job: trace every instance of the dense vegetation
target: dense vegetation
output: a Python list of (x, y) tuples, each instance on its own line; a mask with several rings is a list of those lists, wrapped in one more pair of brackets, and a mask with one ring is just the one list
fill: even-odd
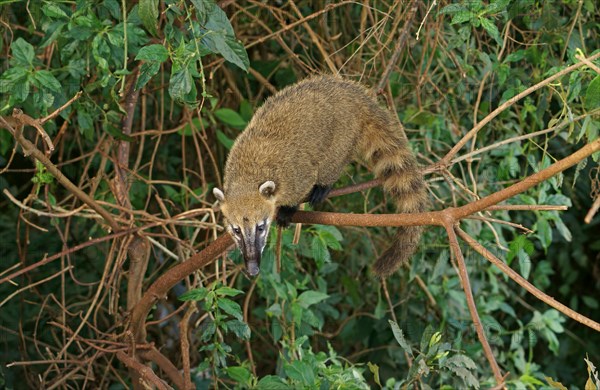
[[(143, 331), (136, 333), (130, 313), (157, 279), (223, 234), (211, 189), (220, 183), (226, 153), (255, 110), (270, 94), (311, 74), (335, 72), (373, 87), (380, 99), (398, 114), (421, 164), (426, 168), (432, 211), (465, 205), (519, 182), (598, 139), (600, 124), (600, 60), (585, 61), (600, 50), (600, 8), (595, 0), (489, 0), (406, 2), (388, 0), (283, 2), (188, 0), (0, 1), (0, 210), (0, 388), (128, 388), (140, 376), (148, 383), (160, 383), (135, 364), (150, 361), (154, 373), (173, 386), (173, 376), (190, 374), (197, 388), (325, 388), (495, 387), (496, 379), (475, 330), (458, 273), (460, 266), (443, 227), (428, 226), (411, 266), (382, 282), (368, 268), (393, 236), (395, 229), (312, 225), (272, 232), (258, 279), (247, 278), (237, 250), (184, 277), (153, 305)], [(572, 168), (533, 186), (502, 204), (529, 205), (531, 209), (486, 211), (461, 220), (460, 228), (538, 288), (591, 320), (599, 321), (600, 264), (599, 215), (586, 224), (583, 220), (600, 192), (598, 151)], [(596, 365), (600, 363), (600, 333), (565, 316), (533, 296), (461, 240), (481, 324), (509, 388), (534, 388), (565, 385), (570, 388), (600, 388)], [(394, 213), (380, 187), (329, 199), (321, 210), (360, 213)], [(359, 163), (350, 166), (338, 184), (340, 188), (372, 179), (369, 169)], [(481, 120), (487, 124), (443, 168), (436, 164)], [(582, 64), (550, 82), (543, 82), (573, 64)], [(543, 85), (511, 102), (512, 98), (539, 83)], [(489, 124), (486, 117), (500, 107)]]

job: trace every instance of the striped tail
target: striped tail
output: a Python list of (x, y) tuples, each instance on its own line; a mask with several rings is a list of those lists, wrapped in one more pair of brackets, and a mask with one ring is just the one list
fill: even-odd
[[(376, 177), (381, 178), (383, 182), (383, 188), (395, 201), (398, 213), (415, 213), (425, 211), (428, 202), (426, 187), (422, 174), (415, 157), (410, 149), (402, 125), (386, 111), (378, 113), (378, 123), (371, 123), (366, 127), (359, 145), (362, 156), (371, 165)], [(401, 266), (408, 263), (418, 246), (422, 230), (420, 226), (398, 227), (394, 242), (380, 257), (376, 262), (373, 269), (376, 274), (381, 277), (386, 277), (393, 273)]]

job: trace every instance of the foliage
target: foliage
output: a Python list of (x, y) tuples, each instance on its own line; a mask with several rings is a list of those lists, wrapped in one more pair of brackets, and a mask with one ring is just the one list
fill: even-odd
[[(139, 228), (154, 241), (143, 291), (168, 269), (207, 245), (220, 232), (209, 189), (219, 183), (228, 149), (267, 95), (306, 76), (311, 69), (326, 72), (330, 61), (346, 76), (375, 86), (389, 61), (406, 13), (404, 2), (220, 2), (202, 0), (78, 1), (1, 1), (0, 115), (7, 117), (16, 106), (35, 119), (47, 116), (82, 90), (84, 94), (43, 127), (57, 145), (51, 159), (71, 181), (133, 229)], [(186, 308), (196, 311), (189, 316), (192, 372), (197, 387), (258, 388), (430, 388), (493, 387), (494, 380), (471, 321), (446, 237), (440, 228), (428, 227), (411, 265), (382, 283), (368, 269), (390, 240), (394, 229), (340, 228), (316, 225), (271, 232), (258, 279), (245, 278), (239, 251), (183, 281), (153, 309), (148, 337), (175, 366), (181, 367), (180, 324)], [(0, 359), (0, 383), (10, 388), (49, 387), (64, 378), (71, 387), (129, 387), (127, 369), (108, 352), (127, 327), (126, 301), (129, 264), (120, 242), (95, 215), (82, 208), (41, 163), (32, 164), (15, 149), (12, 133), (0, 129), (0, 186), (22, 202), (23, 209), (6, 197), (0, 199), (0, 277), (62, 251), (61, 257), (0, 285), (0, 326), (4, 353)], [(405, 126), (413, 149), (424, 167), (441, 158), (465, 133), (505, 101), (599, 49), (598, 6), (595, 1), (471, 0), (420, 3), (406, 49), (391, 74), (386, 98)], [(428, 175), (432, 209), (459, 206), (509, 186), (599, 137), (600, 75), (583, 66), (505, 109), (460, 152), (447, 174)], [(508, 203), (523, 205), (566, 205), (569, 211), (496, 211), (463, 221), (462, 228), (538, 288), (577, 311), (597, 321), (600, 295), (598, 217), (589, 225), (581, 223), (591, 204), (592, 187), (599, 184), (597, 153), (573, 169), (537, 185)], [(599, 388), (600, 336), (535, 299), (473, 251), (463, 247), (477, 306), (495, 355), (511, 388)], [(331, 199), (322, 208), (343, 212), (394, 212), (381, 188)], [(118, 200), (116, 155), (123, 144), (129, 145), (126, 192), (132, 211)], [(122, 131), (130, 80), (141, 96), (135, 108), (132, 133)], [(349, 165), (338, 186), (367, 181), (373, 177), (365, 166)], [(13, 361), (63, 360), (65, 364), (4, 366)], [(27, 138), (35, 141), (35, 129), (25, 128)], [(178, 218), (185, 211), (195, 211), (194, 218)]]

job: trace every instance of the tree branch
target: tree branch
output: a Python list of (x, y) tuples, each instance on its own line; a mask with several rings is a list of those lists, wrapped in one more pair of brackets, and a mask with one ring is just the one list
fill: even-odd
[(578, 313), (541, 291), (525, 279), (520, 275), (469, 235), (457, 226), (455, 229), (457, 234), (476, 251), (489, 261), (498, 267), (504, 273), (521, 286), (537, 298), (569, 317), (580, 323), (600, 332), (600, 324), (585, 316)]

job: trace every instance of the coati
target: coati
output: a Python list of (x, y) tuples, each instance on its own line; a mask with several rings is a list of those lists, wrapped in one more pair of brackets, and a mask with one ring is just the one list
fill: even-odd
[[(261, 256), (272, 220), (276, 217), (278, 224), (286, 226), (300, 203), (307, 201), (313, 204), (323, 201), (345, 167), (356, 156), (370, 164), (376, 176), (382, 179), (384, 190), (395, 200), (399, 212), (423, 212), (428, 199), (424, 181), (403, 129), (395, 115), (380, 106), (370, 92), (358, 83), (331, 76), (319, 76), (306, 79), (283, 89), (271, 97), (258, 109), (245, 130), (236, 140), (227, 159), (224, 176), (224, 190), (212, 189), (226, 220), (227, 228), (244, 257), (248, 274), (258, 275)], [(384, 278), (406, 262), (416, 249), (421, 233), (421, 227), (400, 227), (393, 243), (374, 264), (374, 272)]]

